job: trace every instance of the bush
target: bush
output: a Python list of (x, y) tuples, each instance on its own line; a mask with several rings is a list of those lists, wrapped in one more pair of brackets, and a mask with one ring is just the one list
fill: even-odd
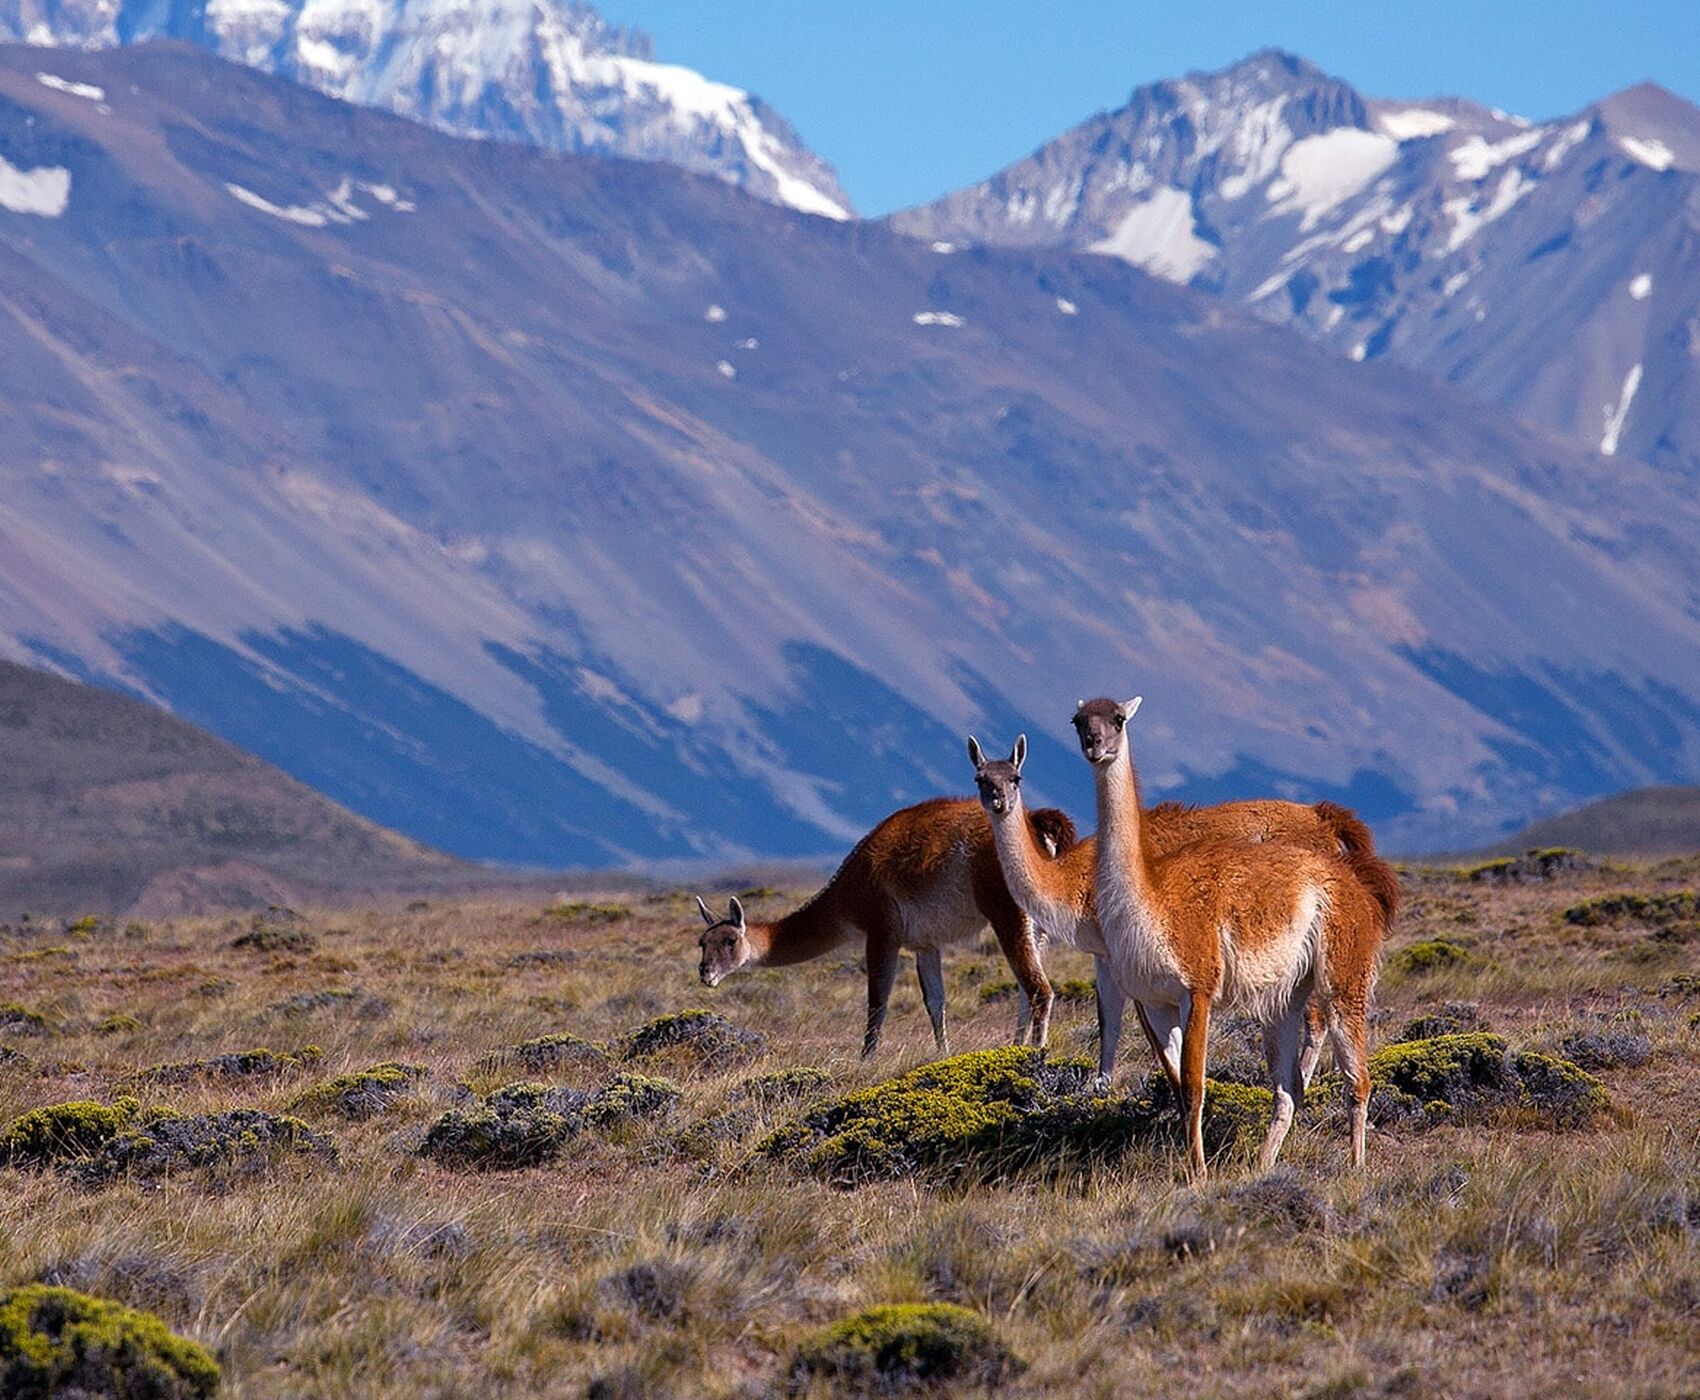
[(425, 1072), (421, 1067), (390, 1062), (370, 1066), (364, 1070), (335, 1077), (305, 1090), (290, 1105), (292, 1110), (334, 1112), (351, 1121), (368, 1119), (393, 1107)]
[(1585, 859), (1580, 851), (1571, 848), (1555, 847), (1529, 850), (1518, 856), (1495, 859), (1463, 869), (1460, 873), (1467, 881), (1482, 883), (1528, 883), (1549, 880), (1560, 874), (1583, 867)]
[(214, 1395), (221, 1377), (217, 1363), (203, 1347), (169, 1331), (159, 1317), (66, 1288), (34, 1283), (0, 1293), (0, 1393), (22, 1400), (74, 1394), (134, 1397), (138, 1400), (196, 1400)]
[(109, 1106), (93, 1101), (72, 1101), (32, 1109), (14, 1119), (0, 1135), (0, 1164), (36, 1167), (92, 1156), (129, 1125), (140, 1107), (134, 1098), (121, 1098)]
[(556, 1158), (568, 1142), (582, 1130), (588, 1096), (575, 1091), (522, 1083), (508, 1086), (488, 1096), (478, 1108), (446, 1112), (431, 1126), (419, 1151), (445, 1166), (478, 1170), (514, 1170), (540, 1165)]
[(1471, 1033), (1492, 1029), (1476, 1003), (1449, 1001), (1436, 1010), (1410, 1020), (1394, 1039), (1395, 1043), (1429, 1039), (1441, 1036)]
[[(1178, 1122), (1157, 1079), (1146, 1095), (1120, 1099), (1093, 1092), (1094, 1069), (1086, 1060), (1050, 1061), (1032, 1047), (1005, 1047), (953, 1056), (829, 1102), (769, 1136), (757, 1150), (845, 1187), (880, 1178), (919, 1176), (947, 1182), (996, 1181), (1027, 1171), (1068, 1172), (1121, 1156), (1133, 1147), (1178, 1142)], [(1207, 1149), (1215, 1155), (1243, 1152), (1267, 1124), (1272, 1098), (1267, 1090), (1211, 1081), (1206, 1092), (1205, 1134)]]
[(1370, 1056), (1369, 1068), (1373, 1087), (1370, 1114), (1378, 1124), (1411, 1124), (1476, 1118), (1509, 1108), (1529, 1109), (1557, 1124), (1577, 1124), (1609, 1109), (1609, 1100), (1599, 1082), (1570, 1062), (1534, 1051), (1511, 1052), (1502, 1037), (1484, 1031), (1391, 1044)]
[(1450, 940), (1437, 938), (1417, 941), (1394, 954), (1389, 963), (1391, 969), (1411, 975), (1421, 975), (1449, 967), (1459, 966), (1473, 961), (1473, 954), (1466, 948)]
[(698, 1007), (655, 1018), (630, 1033), (626, 1039), (623, 1056), (626, 1061), (646, 1059), (665, 1051), (680, 1049), (701, 1068), (719, 1071), (747, 1064), (759, 1056), (765, 1047), (765, 1038), (758, 1033), (736, 1025), (719, 1015)]
[(817, 1331), (797, 1348), (788, 1373), (792, 1390), (799, 1390), (815, 1379), (825, 1379), (840, 1393), (861, 1394), (896, 1391), (946, 1382), (994, 1387), (1022, 1364), (1002, 1345), (982, 1315), (949, 1303), (887, 1305), (871, 1308)]
[(567, 923), (602, 924), (616, 922), (628, 916), (630, 912), (628, 908), (620, 904), (571, 901), (551, 906), (545, 910), (545, 917)]
[(231, 947), (262, 952), (306, 952), (317, 946), (318, 940), (295, 912), (278, 906), (273, 906), (263, 913), (254, 915), (248, 928), (231, 942)]
[(144, 1068), (132, 1075), (133, 1081), (171, 1086), (184, 1084), (200, 1078), (227, 1080), (258, 1077), (280, 1078), (297, 1073), (317, 1063), (323, 1053), (317, 1045), (309, 1045), (295, 1051), (278, 1052), (264, 1046), (197, 1060), (165, 1063)]
[(1623, 893), (1602, 896), (1581, 902), (1564, 910), (1563, 917), (1570, 924), (1587, 927), (1607, 925), (1614, 926), (1635, 922), (1662, 927), (1679, 922), (1692, 922), (1700, 918), (1700, 897), (1693, 891), (1685, 890), (1657, 895)]
[(749, 1103), (763, 1109), (771, 1109), (814, 1097), (831, 1085), (831, 1074), (817, 1067), (794, 1067), (753, 1077), (739, 1085), (730, 1097), (736, 1102)]
[(32, 1035), (43, 1034), (50, 1024), (44, 1015), (16, 1002), (0, 1003), (0, 1033)]
[(123, 1013), (111, 1013), (95, 1026), (97, 1034), (105, 1036), (127, 1033), (142, 1029), (142, 1022), (134, 1016)]
[(152, 1109), (141, 1115), (134, 1125), (108, 1139), (96, 1154), (65, 1165), (72, 1175), (86, 1185), (99, 1186), (121, 1177), (152, 1178), (189, 1170), (212, 1168), (254, 1175), (293, 1157), (308, 1156), (335, 1159), (337, 1146), (298, 1118), (256, 1110), (241, 1109), (202, 1115), (183, 1115), (168, 1109)]
[(639, 1121), (661, 1118), (669, 1114), (681, 1095), (678, 1088), (665, 1079), (632, 1074), (618, 1074), (592, 1096), (586, 1112), (587, 1119), (599, 1128), (608, 1129)]

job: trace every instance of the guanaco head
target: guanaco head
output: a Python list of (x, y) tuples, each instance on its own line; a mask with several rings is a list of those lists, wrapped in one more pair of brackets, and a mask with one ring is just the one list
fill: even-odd
[(1127, 724), (1142, 703), (1142, 697), (1137, 696), (1125, 702), (1119, 702), (1106, 698), (1079, 701), (1073, 722), (1083, 754), (1093, 765), (1112, 763), (1122, 752)]
[(1025, 734), (1019, 736), (1008, 760), (987, 760), (976, 739), (970, 735), (968, 742), (969, 755), (975, 767), (975, 779), (982, 805), (994, 819), (1006, 816), (1020, 810), (1020, 772), (1026, 756), (1027, 743)]
[(699, 939), (700, 954), (699, 975), (703, 985), (715, 987), (727, 976), (749, 962), (750, 953), (744, 910), (738, 898), (730, 898), (728, 918), (717, 918), (699, 896), (696, 902), (706, 927)]

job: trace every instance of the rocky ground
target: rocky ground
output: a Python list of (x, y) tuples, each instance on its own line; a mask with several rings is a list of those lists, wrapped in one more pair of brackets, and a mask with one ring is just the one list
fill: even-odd
[[(1169, 1108), (1131, 1040), (1111, 1097), (1070, 1061), (1093, 1052), (1087, 961), (1052, 957), (1063, 998), (1050, 1059), (999, 1051), (1014, 1023), (1013, 987), (992, 941), (946, 956), (955, 1060), (932, 1069), (932, 1037), (911, 980), (901, 985), (877, 1059), (858, 1061), (863, 990), (855, 953), (698, 986), (695, 914), (684, 892), (557, 905), (425, 903), (403, 909), (157, 923), (38, 919), (0, 934), (0, 1291), (0, 1318), (0, 1379), (59, 1362), (19, 1340), (82, 1309), (104, 1329), (156, 1329), (97, 1353), (99, 1365), (154, 1365), (148, 1394), (208, 1394), (206, 1350), (229, 1397), (855, 1394), (913, 1384), (1024, 1395), (1305, 1394), (1678, 1396), (1700, 1386), (1700, 859), (1628, 866), (1553, 855), (1486, 867), (1406, 870), (1407, 905), (1386, 959), (1374, 1036), (1378, 1083), (1367, 1170), (1345, 1171), (1345, 1122), (1323, 1079), (1273, 1176), (1256, 1177), (1245, 1160), (1265, 1111), (1246, 1028), (1223, 1023), (1212, 1051), (1214, 1179), (1201, 1189), (1183, 1180)], [(780, 912), (800, 891), (747, 891), (756, 916)]]

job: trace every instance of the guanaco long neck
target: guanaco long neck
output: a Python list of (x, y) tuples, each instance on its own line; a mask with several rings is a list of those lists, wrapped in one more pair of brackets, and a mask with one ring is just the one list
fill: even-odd
[(1159, 937), (1162, 925), (1151, 867), (1151, 855), (1146, 840), (1137, 774), (1125, 741), (1119, 754), (1112, 762), (1094, 766), (1098, 820), (1099, 895), (1098, 910), (1101, 922), (1113, 922), (1148, 939)]
[(845, 941), (850, 932), (834, 882), (827, 885), (802, 906), (776, 921), (748, 923), (745, 936), (750, 949), (750, 965), (765, 967), (787, 966), (824, 956)]
[(1087, 916), (1090, 899), (1090, 865), (1086, 866), (1087, 879), (1080, 879), (1080, 861), (1067, 852), (1055, 860), (1043, 857), (1025, 809), (1018, 796), (1009, 813), (989, 817), (999, 860), (1012, 899), (1049, 935), (1071, 943), (1082, 943), (1081, 921)]

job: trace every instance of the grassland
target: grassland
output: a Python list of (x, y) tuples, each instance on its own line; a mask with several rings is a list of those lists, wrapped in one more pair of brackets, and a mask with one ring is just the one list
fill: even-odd
[[(1374, 1130), (1366, 1172), (1345, 1172), (1342, 1116), (1315, 1096), (1271, 1178), (1230, 1157), (1203, 1189), (1186, 1184), (1173, 1150), (1145, 1145), (1096, 1168), (949, 1188), (906, 1177), (840, 1190), (755, 1150), (817, 1097), (877, 1083), (931, 1059), (931, 1034), (911, 981), (899, 988), (879, 1058), (858, 1062), (863, 989), (854, 955), (698, 986), (693, 913), (684, 895), (591, 897), (574, 906), (438, 904), (267, 920), (14, 925), (0, 942), (0, 1124), (59, 1101), (132, 1099), (130, 1123), (164, 1107), (197, 1118), (247, 1109), (297, 1117), (305, 1127), (207, 1152), (202, 1163), (130, 1153), (115, 1171), (35, 1164), (0, 1167), (0, 1288), (45, 1280), (147, 1310), (218, 1357), (226, 1396), (454, 1397), (828, 1394), (838, 1383), (811, 1365), (908, 1314), (837, 1323), (886, 1304), (941, 1303), (943, 1324), (981, 1350), (969, 1387), (1014, 1395), (1677, 1396), (1700, 1392), (1700, 934), (1680, 893), (1700, 886), (1700, 859), (1637, 867), (1588, 864), (1524, 882), (1414, 869), (1378, 1001), (1377, 1045), (1421, 1015), (1572, 1057), (1601, 1077), (1614, 1108), (1590, 1127), (1558, 1128), (1514, 1107), (1483, 1119)], [(1015, 1019), (1004, 966), (990, 941), (947, 957), (953, 1041), (959, 1051), (1003, 1043)], [(422, 1150), (447, 1113), (488, 1125), (530, 1112), (508, 1144), (537, 1164), (499, 1171)], [(631, 1036), (653, 1018), (700, 1005), (763, 1037)], [(1059, 1006), (1057, 1055), (1091, 1051), (1091, 1002), (1074, 996)], [(1249, 1066), (1244, 1037), (1225, 1027), (1211, 1065), (1226, 1075)], [(1145, 1078), (1142, 1049), (1129, 1041), (1120, 1085)], [(1055, 955), (1058, 979), (1087, 975), (1083, 958)], [(795, 892), (752, 896), (754, 914), (779, 910)], [(633, 1092), (658, 1078), (679, 1097)], [(517, 1080), (544, 1088), (501, 1096)]]

